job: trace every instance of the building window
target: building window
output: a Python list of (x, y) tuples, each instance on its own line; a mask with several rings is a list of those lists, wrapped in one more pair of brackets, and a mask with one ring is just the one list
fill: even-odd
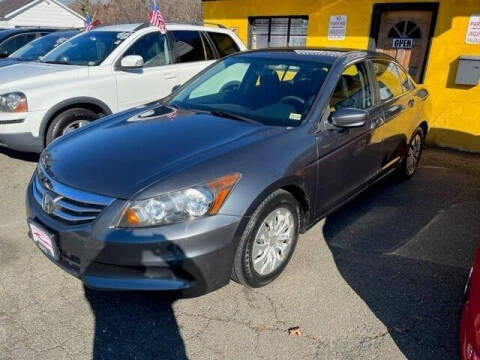
[(250, 38), (249, 44), (252, 49), (271, 47), (300, 46), (305, 46), (307, 36), (308, 20), (308, 16), (287, 16), (283, 17), (249, 17), (250, 29)]

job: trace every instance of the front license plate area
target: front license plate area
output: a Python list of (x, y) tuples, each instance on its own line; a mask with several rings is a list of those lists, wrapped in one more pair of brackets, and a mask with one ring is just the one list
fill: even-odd
[(42, 252), (56, 260), (59, 260), (58, 248), (56, 244), (56, 239), (55, 235), (50, 232), (43, 227), (35, 221), (29, 219), (28, 223), (29, 227), (33, 240)]

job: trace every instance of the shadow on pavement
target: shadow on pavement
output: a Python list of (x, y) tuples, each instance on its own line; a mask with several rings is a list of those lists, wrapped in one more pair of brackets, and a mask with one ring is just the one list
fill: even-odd
[(90, 304), (95, 317), (95, 331), (93, 343), (93, 360), (104, 359), (187, 359), (184, 344), (177, 324), (172, 306), (175, 300), (173, 296), (152, 292), (143, 293), (139, 292), (101, 292), (85, 288), (85, 296)]
[(0, 147), (0, 154), (3, 154), (11, 158), (24, 161), (33, 162), (38, 162), (39, 156), (39, 154), (34, 153), (30, 153), (20, 152), (1, 146)]
[(420, 168), (414, 178), (406, 183), (390, 179), (372, 188), (352, 202), (327, 218), (324, 227), (324, 235), (340, 273), (353, 290), (362, 298), (379, 320), (383, 322), (398, 347), (408, 359), (458, 359), (458, 324), (464, 287), (480, 232), (480, 185), (471, 178), (451, 169), (426, 166)]
[[(193, 260), (186, 258), (183, 249), (176, 245), (166, 244), (161, 248), (153, 244), (151, 250), (158, 258), (162, 257), (168, 266), (128, 267), (122, 267), (126, 277), (149, 279), (153, 281), (157, 280), (165, 286), (173, 285), (173, 282), (188, 281), (190, 286), (174, 291), (133, 291), (129, 292), (115, 291), (97, 291), (84, 287), (85, 297), (89, 303), (95, 318), (95, 332), (93, 342), (93, 360), (112, 359), (118, 360), (127, 359), (163, 359), (182, 360), (187, 358), (185, 347), (176, 319), (173, 308), (174, 303), (178, 298), (193, 297), (203, 294), (207, 289), (205, 277)], [(107, 246), (98, 249), (92, 261), (86, 268), (86, 273), (102, 262), (104, 254), (113, 251)], [(133, 264), (145, 263), (142, 256), (150, 251), (143, 248), (142, 252), (130, 251), (129, 256)], [(143, 272), (142, 277), (138, 272)]]

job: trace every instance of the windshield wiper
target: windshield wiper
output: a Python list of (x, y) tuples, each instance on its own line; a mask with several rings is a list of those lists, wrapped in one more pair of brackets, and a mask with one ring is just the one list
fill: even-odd
[(70, 65), (71, 64), (67, 62), (57, 61), (42, 61), (43, 63), (52, 64)]
[(254, 120), (243, 116), (219, 110), (195, 110), (197, 109), (191, 111), (193, 111), (204, 112), (212, 115), (220, 117), (227, 118), (244, 122), (246, 122), (259, 125), (265, 125), (259, 121)]

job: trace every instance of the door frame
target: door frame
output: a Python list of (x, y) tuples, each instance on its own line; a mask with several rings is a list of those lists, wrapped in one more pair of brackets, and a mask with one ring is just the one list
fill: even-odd
[(432, 39), (434, 35), (438, 16), (439, 2), (414, 2), (410, 3), (377, 3), (373, 5), (372, 17), (371, 22), (368, 50), (376, 51), (381, 21), (382, 13), (388, 11), (402, 11), (406, 10), (415, 11), (415, 10), (422, 11), (432, 11), (432, 19), (429, 30), (427, 47), (425, 57), (422, 66), (422, 70), (420, 78), (422, 84), (424, 80), (430, 52)]

